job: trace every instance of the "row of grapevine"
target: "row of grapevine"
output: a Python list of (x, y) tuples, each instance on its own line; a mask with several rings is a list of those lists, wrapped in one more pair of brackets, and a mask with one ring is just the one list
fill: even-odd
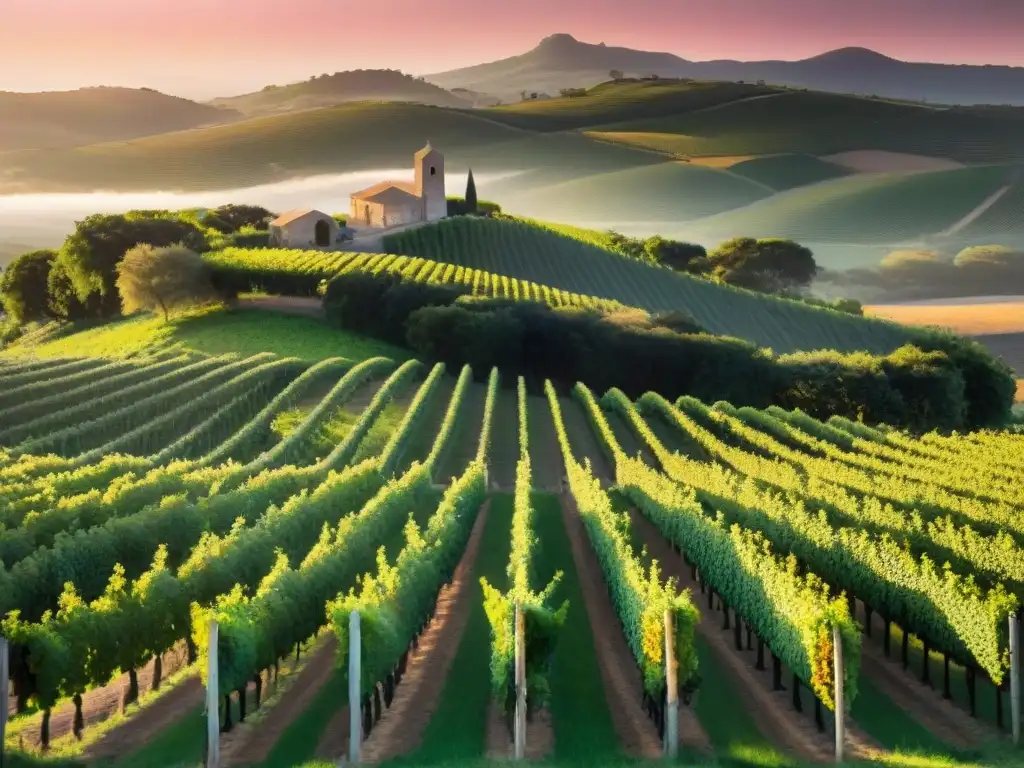
[[(257, 414), (246, 424), (217, 446), (204, 453), (196, 463), (202, 466), (217, 464), (230, 459), (242, 459), (249, 456), (253, 450), (262, 445), (271, 433), (271, 425), (277, 414), (288, 408), (305, 394), (311, 386), (328, 375), (344, 369), (346, 362), (344, 358), (332, 357), (323, 360), (310, 367), (278, 394)], [(154, 459), (154, 463), (158, 464), (175, 455), (168, 456), (158, 454)], [(370, 367), (376, 367), (377, 363), (366, 361)]]
[[(236, 355), (225, 355), (219, 357), (205, 358), (183, 365), (175, 365), (168, 371), (157, 376), (147, 376), (144, 380), (123, 389), (117, 389), (97, 397), (84, 393), (76, 400), (62, 408), (51, 410), (25, 423), (3, 430), (0, 434), (0, 443), (7, 445), (21, 445), (35, 437), (44, 438), (69, 424), (78, 424), (100, 418), (121, 407), (126, 402), (135, 402), (169, 390), (182, 382), (189, 382), (199, 375), (216, 370), (238, 359)], [(13, 472), (14, 467), (5, 467), (0, 472), (0, 476), (5, 480), (14, 480), (33, 475), (28, 472)], [(103, 386), (102, 381), (93, 386)], [(21, 450), (25, 454), (31, 451)]]
[[(349, 630), (351, 613), (358, 610), (360, 619), (360, 682), (365, 721), (372, 726), (370, 695), (376, 695), (378, 683), (385, 687), (385, 700), (390, 702), (390, 693), (400, 681), (409, 647), (431, 619), (441, 587), (450, 582), (470, 536), (486, 493), (486, 472), (482, 462), (474, 460), (462, 475), (447, 489), (441, 502), (423, 530), (410, 519), (405, 528), (406, 545), (390, 565), (383, 548), (378, 552), (376, 573), (362, 576), (359, 590), (340, 594), (326, 606), (326, 615), (331, 628), (338, 638), (338, 665), (345, 676), (350, 642)], [(364, 736), (370, 730), (364, 726)]]
[(101, 358), (84, 357), (64, 359), (51, 366), (5, 375), (0, 381), (4, 386), (4, 391), (15, 390), (35, 383), (51, 381), (58, 378), (74, 375), (83, 371), (92, 370), (105, 364)]
[(109, 454), (120, 453), (139, 455), (151, 455), (181, 436), (183, 432), (183, 426), (192, 426), (196, 417), (216, 412), (240, 394), (258, 402), (264, 398), (268, 390), (272, 392), (302, 372), (306, 365), (298, 358), (280, 358), (251, 368), (148, 421), (77, 457), (82, 464), (89, 464)]
[[(102, 492), (98, 488), (67, 501), (41, 515), (39, 524), (52, 534), (76, 525), (78, 530), (72, 538), (54, 537), (53, 544), (27, 554), (25, 525), (0, 539), (0, 551), (18, 559), (10, 572), (0, 571), (0, 597), (7, 594), (22, 611), (41, 611), (54, 602), (68, 573), (79, 568), (81, 578), (106, 578), (114, 552), (122, 564), (135, 563), (137, 567), (127, 569), (131, 577), (140, 572), (160, 541), (170, 541), (153, 535), (168, 536), (163, 523), (176, 508), (186, 507), (197, 508), (188, 499), (210, 494), (198, 503), (198, 509), (221, 509), (230, 504), (243, 505), (238, 497), (248, 498), (252, 489), (275, 490), (276, 504), (303, 488), (320, 482), (330, 470), (342, 468), (352, 459), (360, 442), (386, 405), (417, 369), (418, 363), (410, 361), (389, 377), (344, 440), (320, 463), (304, 468), (288, 467), (267, 471), (230, 486), (240, 492), (232, 495), (222, 483), (224, 473), (218, 466), (196, 471), (187, 461), (158, 468), (139, 478), (129, 474)], [(199, 513), (196, 526), (171, 529), (186, 551), (206, 528)], [(90, 599), (96, 591), (84, 589), (78, 579), (72, 579)], [(236, 515), (227, 516), (225, 531)], [(5, 581), (11, 582), (9, 590), (3, 589)]]
[(148, 379), (174, 370), (194, 360), (192, 356), (180, 354), (175, 356), (153, 356), (139, 361), (122, 373), (105, 376), (101, 379), (88, 382), (74, 388), (60, 391), (47, 396), (40, 396), (22, 400), (17, 404), (0, 410), (0, 424), (4, 424), (6, 430), (21, 426), (39, 417), (60, 411), (78, 404), (85, 400), (95, 399), (111, 393), (120, 391)]
[[(975, 452), (965, 451), (949, 452), (935, 449), (915, 437), (895, 432), (887, 440), (870, 428), (842, 417), (832, 416), (828, 422), (821, 422), (798, 410), (786, 411), (776, 406), (771, 406), (762, 413), (788, 428), (830, 444), (847, 453), (858, 453), (884, 460), (949, 471), (948, 467), (955, 466), (987, 484), (995, 477), (1000, 478), (1003, 485), (1014, 478), (1015, 467), (995, 464), (981, 460)], [(970, 445), (967, 441), (961, 441), (962, 446)]]
[(574, 395), (582, 403), (600, 439), (614, 459), (618, 484), (646, 518), (699, 570), (700, 578), (743, 618), (758, 636), (759, 666), (765, 646), (801, 680), (813, 690), (820, 701), (830, 708), (834, 705), (833, 630), (838, 627), (844, 647), (846, 704), (855, 699), (859, 664), (860, 637), (845, 600), (834, 598), (825, 584), (814, 574), (800, 575), (794, 558), (777, 556), (768, 540), (759, 532), (750, 531), (720, 516), (705, 512), (693, 490), (653, 470), (642, 461), (626, 457), (597, 401), (585, 386), (577, 385)]
[(974, 661), (998, 681), (1003, 675), (1006, 619), (1017, 601), (1000, 587), (983, 591), (973, 580), (938, 566), (932, 558), (915, 552), (885, 534), (877, 536), (854, 520), (851, 528), (836, 525), (825, 512), (808, 505), (804, 499), (770, 490), (721, 466), (696, 462), (668, 452), (622, 393), (610, 392), (607, 403), (626, 416), (657, 456), (666, 474), (691, 496), (716, 510), (725, 522), (759, 531), (778, 551), (789, 552), (837, 590), (845, 590), (849, 596), (855, 595), (887, 618), (924, 638), (931, 646), (946, 651), (964, 663)]
[(137, 368), (138, 364), (134, 361), (115, 359), (105, 362), (100, 359), (95, 359), (98, 364), (64, 375), (49, 376), (40, 380), (16, 386), (5, 385), (0, 392), (0, 409), (7, 409), (18, 404), (40, 399), (56, 394)]
[(1019, 505), (1024, 503), (1024, 492), (1008, 478), (1000, 476), (989, 467), (972, 466), (971, 462), (917, 459), (893, 452), (857, 450), (842, 450), (831, 441), (819, 439), (766, 412), (750, 408), (736, 408), (725, 402), (715, 404), (711, 410), (730, 417), (730, 424), (740, 422), (748, 428), (764, 433), (771, 440), (781, 445), (790, 446), (812, 458), (820, 457), (840, 462), (858, 471), (873, 473), (883, 482), (888, 478), (906, 478), (916, 483), (932, 484), (955, 494)]
[(556, 572), (546, 586), (539, 588), (537, 572), (537, 538), (535, 530), (535, 513), (532, 501), (532, 477), (528, 438), (528, 418), (525, 380), (519, 376), (517, 390), (519, 455), (516, 467), (513, 507), (510, 557), (507, 569), (509, 589), (503, 592), (493, 586), (485, 579), (481, 579), (486, 613), (491, 626), (491, 671), (493, 692), (504, 711), (511, 711), (515, 704), (516, 692), (514, 676), (515, 614), (517, 605), (523, 613), (525, 635), (530, 639), (526, 644), (527, 705), (530, 712), (545, 707), (551, 690), (547, 680), (557, 638), (568, 612), (568, 600), (554, 608), (554, 593), (562, 579), (562, 572)]
[(549, 381), (545, 386), (568, 478), (570, 492), (609, 589), (609, 593), (628, 645), (642, 673), (645, 695), (655, 702), (663, 701), (666, 693), (665, 612), (671, 613), (674, 626), (677, 682), (680, 695), (688, 695), (698, 683), (698, 662), (695, 644), (695, 629), (700, 616), (687, 591), (680, 591), (672, 580), (663, 582), (656, 562), (646, 574), (634, 553), (624, 528), (628, 523), (615, 513), (611, 501), (587, 466), (580, 465), (574, 457), (556, 393)]
[[(389, 358), (377, 357), (363, 361), (347, 371), (291, 434), (251, 461), (227, 472), (216, 487), (222, 490), (233, 487), (264, 470), (285, 465), (302, 456), (309, 438), (362, 385), (391, 367), (394, 363)], [(402, 376), (397, 380), (404, 381), (406, 373), (416, 366), (401, 366)], [(385, 403), (389, 402), (393, 389), (388, 387)], [(265, 413), (257, 429), (261, 429), (267, 418)], [(375, 419), (378, 413), (375, 409), (371, 418)], [(361, 440), (363, 435), (358, 433), (357, 440)], [(349, 440), (342, 445), (352, 445)]]
[(445, 371), (444, 363), (436, 363), (413, 399), (401, 423), (384, 448), (380, 460), (382, 474), (386, 477), (394, 475), (414, 430), (426, 413), (427, 407), (437, 391)]
[[(162, 484), (168, 476), (182, 478), (214, 463), (214, 459), (249, 449), (260, 440), (261, 431), (268, 428), (275, 412), (305, 391), (309, 385), (341, 364), (339, 358), (333, 358), (313, 366), (296, 379), (243, 428), (195, 462), (176, 463), (174, 467), (161, 468), (175, 457), (178, 452), (202, 437), (202, 432), (186, 435), (153, 457), (109, 456), (94, 465), (71, 470), (67, 469), (68, 460), (62, 458), (60, 471), (39, 475), (36, 479), (23, 482), (16, 492), (21, 501), (8, 504), (8, 514), (0, 521), (11, 527), (32, 510), (47, 514), (61, 499), (61, 505), (70, 509), (79, 504), (117, 504), (120, 514), (129, 514), (140, 506), (126, 506), (123, 494), (131, 490), (136, 499), (145, 487), (154, 487), (155, 481)], [(384, 364), (367, 360), (361, 371)], [(183, 488), (172, 489), (161, 487), (162, 492), (180, 492)], [(154, 467), (151, 472), (140, 477), (135, 476)], [(113, 493), (116, 487), (120, 499)]]
[(399, 479), (389, 481), (360, 511), (342, 519), (336, 528), (326, 528), (316, 544), (296, 567), (282, 554), (255, 594), (248, 598), (240, 585), (208, 607), (194, 605), (192, 609), (193, 638), (199, 652), (200, 666), (205, 679), (209, 619), (218, 621), (218, 683), (221, 690), (227, 692), (243, 689), (260, 671), (272, 667), (300, 643), (315, 635), (327, 622), (326, 606), (330, 600), (354, 585), (357, 577), (373, 566), (376, 549), (398, 529), (410, 513), (436, 503), (427, 467), (417, 464)]
[(44, 358), (26, 357), (4, 357), (0, 369), (0, 382), (6, 386), (12, 378), (20, 376), (24, 374), (37, 372), (63, 365), (78, 358), (70, 357), (48, 357)]
[(454, 387), (449, 403), (431, 450), (424, 463), (433, 468), (439, 465), (446, 451), (451, 449), (452, 437), (460, 420), (465, 417), (465, 409), (464, 405), (468, 389), (472, 380), (472, 368), (467, 364), (462, 369)]
[(315, 296), (321, 288), (321, 283), (342, 274), (361, 272), (372, 274), (395, 274), (411, 281), (465, 286), (472, 290), (473, 295), (539, 301), (550, 305), (606, 309), (618, 307), (618, 302), (580, 294), (483, 270), (421, 258), (386, 254), (344, 253), (279, 249), (245, 249), (232, 247), (204, 255), (205, 259), (219, 275), (241, 290), (270, 290), (279, 294)]
[(130, 585), (124, 566), (118, 563), (101, 596), (87, 603), (73, 584), (67, 582), (59, 599), (57, 612), (38, 621), (26, 621), (14, 612), (3, 624), (4, 635), (18, 651), (11, 673), (18, 690), (33, 690), (43, 709), (51, 707), (60, 696), (73, 697), (80, 716), (81, 696), (89, 687), (106, 685), (118, 669), (128, 670), (134, 680), (134, 670), (189, 636), (190, 605), (203, 605), (237, 584), (253, 589), (272, 568), (276, 558), (302, 558), (348, 510), (358, 510), (382, 485), (372, 460), (339, 475), (330, 476), (313, 494), (296, 496), (280, 510), (270, 506), (257, 525), (248, 529), (237, 523), (224, 539), (208, 533), (175, 577), (170, 568), (168, 546), (160, 543), (151, 568)]
[[(811, 479), (845, 487), (851, 491), (878, 498), (882, 501), (930, 516), (954, 514), (990, 529), (1002, 524), (1024, 536), (1024, 522), (1014, 505), (951, 493), (939, 486), (890, 475), (880, 477), (831, 459), (814, 457), (788, 447), (767, 435), (720, 411), (714, 411), (694, 398), (682, 397), (676, 404), (676, 411), (738, 439), (768, 456), (764, 461), (775, 466), (780, 477), (805, 476)], [(641, 398), (640, 404), (659, 399), (652, 394), (651, 398)]]
[(215, 385), (274, 357), (268, 353), (261, 353), (244, 359), (225, 362), (213, 369), (164, 391), (158, 391), (147, 397), (129, 400), (122, 396), (122, 402), (130, 402), (97, 418), (87, 421), (81, 421), (18, 444), (15, 450), (29, 454), (55, 452), (62, 455), (79, 454), (113, 435), (118, 435), (160, 414), (180, 401), (197, 395)]

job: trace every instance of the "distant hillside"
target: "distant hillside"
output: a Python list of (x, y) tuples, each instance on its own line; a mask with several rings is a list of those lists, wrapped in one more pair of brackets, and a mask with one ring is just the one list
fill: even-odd
[(844, 48), (800, 61), (765, 61), (743, 62), (728, 60), (692, 62), (672, 54), (584, 43), (565, 33), (545, 37), (537, 47), (523, 54), (493, 62), (425, 76), (428, 80), (446, 88), (463, 87), (509, 97), (521, 91), (552, 90), (571, 87), (588, 87), (606, 79), (610, 70), (620, 70), (628, 76), (684, 77), (708, 80), (757, 81), (829, 91), (952, 104), (1024, 104), (1024, 68), (1000, 66), (973, 66), (902, 62), (863, 48)]
[(474, 105), (473, 98), (463, 98), (433, 84), (396, 70), (354, 70), (316, 76), (306, 81), (280, 86), (270, 84), (259, 92), (236, 96), (219, 98), (209, 102), (214, 106), (230, 108), (251, 116), (333, 106), (350, 101), (406, 101), (446, 107), (469, 107)]
[(199, 103), (150, 90), (113, 87), (93, 87), (73, 91), (28, 93), (0, 92), (0, 150), (63, 148), (101, 142), (123, 140), (231, 121), (241, 116), (237, 111)]
[(18, 256), (29, 251), (35, 250), (33, 247), (22, 243), (0, 241), (0, 270), (4, 269), (13, 260)]

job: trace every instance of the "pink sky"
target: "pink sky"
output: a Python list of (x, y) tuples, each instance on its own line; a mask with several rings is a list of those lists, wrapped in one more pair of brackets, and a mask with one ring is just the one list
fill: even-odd
[(0, 90), (30, 91), (73, 88), (85, 85), (147, 86), (193, 98), (211, 98), (304, 79), (314, 74), (360, 68), (396, 68), (421, 75), (523, 53), (548, 34), (565, 31), (584, 41), (671, 52), (688, 59), (799, 59), (842, 46), (859, 45), (905, 60), (1024, 66), (1024, 0), (571, 0), (192, 0), (0, 0)]

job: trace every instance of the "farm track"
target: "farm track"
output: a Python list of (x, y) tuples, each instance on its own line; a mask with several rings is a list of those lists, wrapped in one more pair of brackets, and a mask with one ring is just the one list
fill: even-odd
[[(386, 709), (363, 746), (361, 763), (375, 764), (413, 751), (419, 747), (425, 730), (435, 712), (448, 674), (457, 653), (476, 593), (473, 589), (476, 562), (482, 536), (487, 521), (490, 503), (488, 499), (479, 511), (465, 550), (449, 585), (442, 587), (438, 597), (434, 616), (425, 632), (420, 636), (416, 649), (409, 652), (407, 668), (390, 707)], [(338, 758), (339, 754), (323, 755), (331, 759)]]
[[(971, 748), (998, 737), (998, 733), (970, 717), (969, 713), (951, 702), (943, 699), (940, 692), (922, 683), (911, 672), (903, 670), (898, 654), (887, 659), (877, 639), (884, 631), (884, 625), (877, 615), (872, 614), (873, 637), (862, 636), (861, 656), (862, 672), (886, 695), (913, 719), (938, 738), (953, 747), (961, 749)], [(859, 616), (865, 616), (863, 604), (857, 601)]]
[(324, 319), (324, 315), (321, 299), (312, 297), (266, 295), (268, 296), (256, 296), (237, 300), (236, 307), (240, 309), (256, 309), (294, 315)]
[[(87, 691), (82, 697), (82, 706), (85, 734), (91, 725), (102, 723), (120, 710), (121, 701), (130, 677), (126, 673), (117, 677), (105, 686)], [(75, 709), (69, 700), (51, 713), (49, 736), (51, 742), (72, 733)], [(187, 655), (183, 641), (164, 654), (162, 661), (162, 678), (166, 679), (186, 666)], [(41, 721), (41, 713), (30, 716), (34, 723), (25, 727), (21, 737), (26, 748), (37, 749), (40, 744), (40, 730), (37, 726)], [(143, 710), (149, 718), (161, 717), (159, 713), (168, 707), (176, 708), (179, 704), (173, 692), (168, 692)], [(151, 689), (154, 673), (154, 660), (150, 660), (137, 674), (141, 703)], [(89, 750), (100, 749), (107, 736)], [(9, 703), (9, 711), (13, 713), (13, 698)], [(200, 686), (199, 703), (203, 699)], [(127, 722), (134, 722), (134, 714)], [(179, 686), (185, 686), (187, 681), (182, 681)], [(116, 734), (120, 727), (110, 732)]]
[[(754, 666), (753, 651), (736, 652), (730, 643), (731, 635), (717, 627), (711, 618), (717, 614), (706, 615), (702, 605), (702, 618), (696, 630), (728, 673), (729, 683), (736, 692), (735, 700), (745, 705), (761, 733), (785, 753), (807, 762), (824, 763), (832, 759), (831, 742), (828, 732), (819, 732), (813, 721), (812, 707), (808, 705), (802, 715), (791, 708), (789, 691), (772, 691), (770, 671), (758, 672)], [(631, 507), (630, 514), (632, 527), (652, 558), (658, 561), (666, 577), (675, 577), (680, 588), (689, 589), (695, 603), (699, 603), (700, 590), (682, 559), (649, 521)], [(848, 720), (848, 743), (854, 756), (869, 757), (879, 749)]]
[(563, 495), (561, 499), (563, 518), (589, 621), (594, 633), (594, 641), (609, 710), (622, 747), (629, 756), (654, 759), (661, 755), (661, 743), (654, 725), (641, 708), (643, 693), (639, 672), (627, 645), (613, 607), (596, 557), (590, 545), (581, 519), (571, 496)]
[(332, 632), (328, 634), (282, 695), (279, 701), (272, 705), (270, 713), (254, 724), (237, 724), (230, 733), (221, 737), (221, 766), (255, 765), (263, 762), (288, 728), (305, 710), (334, 673), (334, 656), (338, 643)]

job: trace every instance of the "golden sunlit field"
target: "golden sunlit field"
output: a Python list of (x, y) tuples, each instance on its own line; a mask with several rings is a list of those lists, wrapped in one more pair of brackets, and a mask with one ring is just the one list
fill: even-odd
[[(892, 305), (877, 305), (865, 307), (865, 313), (904, 324), (943, 326), (963, 335), (1007, 334), (1024, 332), (1024, 297), (1007, 297), (1010, 300), (959, 304), (915, 303)], [(955, 300), (969, 302), (971, 298)]]

